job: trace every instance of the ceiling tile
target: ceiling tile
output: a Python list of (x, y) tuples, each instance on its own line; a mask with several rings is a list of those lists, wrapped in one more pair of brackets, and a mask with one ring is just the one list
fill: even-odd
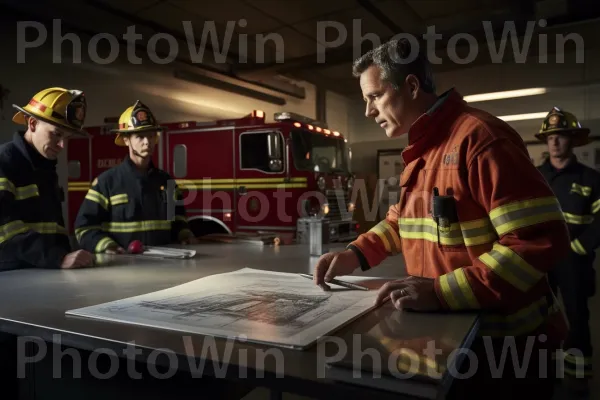
[(354, 3), (347, 0), (329, 0), (325, 1), (321, 0), (243, 0), (248, 4), (258, 8), (272, 17), (284, 23), (291, 24), (308, 20), (334, 12), (347, 9), (350, 7), (355, 7)]
[[(205, 3), (201, 2), (186, 0), (168, 0), (173, 6), (183, 11), (186, 11), (206, 20), (219, 22), (225, 24), (229, 21), (235, 21), (240, 33), (255, 34), (262, 32), (268, 32), (282, 27), (281, 23), (252, 6), (239, 1), (228, 0), (220, 3), (215, 3), (208, 8)], [(237, 23), (242, 19), (246, 20), (246, 26), (242, 28)]]
[[(343, 32), (346, 32), (346, 39), (341, 47), (350, 46), (358, 42), (369, 33), (373, 33), (382, 41), (395, 34), (373, 16), (362, 8), (358, 7), (338, 13), (327, 20), (319, 19), (315, 19), (294, 25), (295, 29), (312, 37), (316, 40), (320, 39), (321, 44), (333, 41), (339, 38), (343, 38)], [(336, 22), (342, 24), (344, 28), (338, 28)]]
[[(121, 0), (99, 0), (99, 2), (105, 3), (105, 4), (115, 8), (123, 11), (132, 13), (136, 13), (155, 4), (161, 2), (157, 0), (129, 0), (125, 1)], [(80, 7), (79, 3), (77, 7)]]
[(316, 54), (317, 49), (317, 45), (315, 41), (289, 27), (285, 27), (274, 32), (276, 34), (281, 36), (282, 40), (285, 57), (286, 60), (313, 54)]

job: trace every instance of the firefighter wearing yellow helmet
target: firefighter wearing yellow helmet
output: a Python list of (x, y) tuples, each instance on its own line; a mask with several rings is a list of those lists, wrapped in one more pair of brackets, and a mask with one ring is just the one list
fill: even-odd
[(56, 169), (57, 159), (67, 140), (72, 134), (83, 135), (83, 128), (86, 112), (86, 100), (83, 91), (52, 87), (41, 91), (33, 96), (25, 106), (12, 105), (18, 110), (13, 118), (13, 122), (25, 126), (25, 132), (16, 133), (12, 141), (0, 146), (0, 260), (0, 270), (27, 268), (73, 268), (93, 265), (93, 255), (85, 250), (72, 251), (64, 222), (61, 204), (64, 199), (64, 192), (59, 185)]
[(571, 240), (571, 251), (567, 258), (558, 262), (556, 266), (549, 274), (549, 281), (556, 294), (559, 289), (564, 300), (566, 314), (570, 324), (569, 336), (564, 344), (566, 354), (564, 358), (564, 381), (566, 389), (572, 391), (568, 398), (584, 398), (589, 391), (588, 382), (592, 375), (592, 349), (589, 320), (588, 298), (595, 294), (595, 272), (593, 267), (596, 249), (600, 246), (600, 173), (578, 161), (573, 148), (588, 144), (590, 129), (582, 126), (575, 115), (558, 107), (553, 107), (546, 117), (536, 137), (548, 146), (548, 157), (539, 169), (550, 185), (559, 201), (568, 226)]
[(128, 154), (122, 163), (104, 172), (95, 179), (82, 204), (75, 222), (76, 237), (81, 247), (94, 253), (123, 253), (133, 241), (141, 241), (144, 246), (158, 246), (176, 243), (188, 244), (197, 242), (188, 224), (180, 192), (169, 174), (153, 165), (152, 157), (163, 130), (148, 107), (138, 100), (121, 114), (118, 127), (112, 131), (116, 134), (115, 145), (129, 147)]

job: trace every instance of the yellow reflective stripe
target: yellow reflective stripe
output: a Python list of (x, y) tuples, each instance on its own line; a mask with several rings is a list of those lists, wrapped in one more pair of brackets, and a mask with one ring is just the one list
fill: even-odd
[(488, 218), (460, 223), (460, 228), (462, 231), (462, 235), (466, 246), (473, 246), (495, 242), (498, 238), (493, 225)]
[(15, 196), (16, 200), (22, 200), (33, 197), (38, 196), (39, 196), (39, 192), (38, 187), (36, 184), (32, 184), (22, 187), (17, 187)]
[(463, 269), (459, 268), (449, 273), (440, 276), (439, 280), (442, 294), (449, 307), (454, 310), (475, 309), (480, 308), (476, 298), (471, 288)]
[(103, 207), (104, 209), (108, 210), (108, 208), (109, 202), (107, 198), (100, 193), (92, 189), (89, 189), (87, 194), (85, 198), (92, 201), (97, 203)]
[(390, 254), (395, 255), (401, 252), (401, 243), (400, 239), (398, 235), (393, 228), (388, 222), (384, 220), (378, 223), (377, 225), (370, 229), (370, 231), (376, 234), (380, 239), (383, 242), (386, 252)]
[(0, 226), (0, 243), (4, 242), (19, 234), (23, 233), (28, 231), (29, 229), (21, 220), (17, 220), (8, 223), (4, 225)]
[(599, 199), (592, 203), (591, 210), (592, 214), (596, 214), (599, 210), (600, 212), (600, 199)]
[(588, 377), (592, 377), (593, 375), (593, 371), (583, 368), (582, 372), (581, 368), (578, 370), (566, 367), (564, 367), (564, 371), (565, 375), (568, 375), (579, 378)]
[(93, 230), (100, 229), (102, 228), (98, 225), (95, 226), (88, 226), (79, 228), (75, 230), (75, 234), (77, 241), (81, 241), (81, 239), (84, 235), (86, 233)]
[(524, 292), (528, 291), (531, 287), (535, 285), (545, 274), (538, 270), (526, 262), (517, 254), (508, 247), (495, 243), (492, 250), (479, 256), (479, 259), (497, 275), (515, 287)]
[(172, 226), (171, 221), (165, 220), (157, 220), (153, 221), (151, 220), (149, 221), (123, 222), (111, 222), (102, 224), (102, 229), (108, 232), (116, 233), (135, 232), (158, 230), (170, 230)]
[(0, 190), (8, 191), (11, 192), (14, 196), (15, 192), (15, 187), (13, 183), (9, 180), (6, 178), (0, 178)]
[(120, 195), (115, 195), (110, 197), (110, 204), (112, 205), (116, 205), (128, 203), (128, 195), (126, 194), (118, 194)]
[(591, 224), (593, 221), (594, 217), (590, 215), (577, 215), (569, 213), (563, 213), (565, 218), (566, 222), (572, 224), (581, 224), (579, 225), (587, 224)]
[(39, 196), (39, 190), (37, 184), (32, 184), (20, 187), (16, 187), (11, 181), (6, 178), (0, 178), (0, 190), (9, 191), (14, 195), (16, 200), (23, 200), (35, 196)]
[(582, 245), (578, 239), (574, 239), (576, 240), (571, 241), (570, 246), (571, 244), (571, 249), (576, 253), (580, 255), (585, 255), (587, 254), (585, 249)]
[(498, 207), (492, 210), (489, 215), (498, 235), (500, 236), (520, 228), (544, 222), (555, 220), (565, 220), (558, 201), (555, 196), (537, 199), (521, 201), (512, 203)]
[(109, 237), (104, 237), (98, 242), (95, 248), (95, 252), (98, 253), (104, 252), (109, 245), (114, 243), (117, 244)]
[(188, 220), (186, 216), (178, 215), (176, 215), (175, 218), (176, 221), (188, 222)]
[(51, 222), (42, 222), (40, 223), (25, 223), (25, 226), (32, 230), (42, 234), (66, 234), (68, 233), (65, 227), (62, 226), (57, 223)]
[(572, 183), (571, 193), (576, 193), (581, 195), (585, 197), (589, 197), (590, 196), (592, 192), (592, 188), (587, 186), (583, 186), (575, 183)]
[(554, 306), (549, 308), (545, 297), (537, 301), (510, 315), (484, 314), (481, 319), (481, 325), (480, 336), (508, 336), (525, 334), (533, 331), (543, 324), (550, 315), (560, 311), (555, 300)]
[[(438, 231), (436, 222), (430, 218), (401, 218), (399, 221), (399, 225), (400, 237), (404, 239), (410, 239), (425, 240), (437, 243), (438, 241)], [(458, 223), (455, 223), (446, 228), (440, 227), (439, 234), (439, 242), (443, 245), (459, 245), (464, 243), (461, 228)]]
[(182, 241), (194, 236), (191, 230), (190, 230), (186, 228), (181, 230), (178, 235), (178, 240), (181, 241)]
[(576, 365), (592, 365), (592, 357), (586, 357), (582, 355), (578, 355), (572, 354), (569, 353), (570, 350), (566, 350), (564, 357), (564, 360), (569, 363)]

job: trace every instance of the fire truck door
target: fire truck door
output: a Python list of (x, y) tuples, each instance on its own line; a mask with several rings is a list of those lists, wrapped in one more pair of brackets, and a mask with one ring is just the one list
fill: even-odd
[(92, 179), (91, 174), (91, 138), (84, 138), (74, 137), (69, 139), (67, 147), (67, 179), (68, 183), (67, 202), (67, 211), (65, 224), (70, 234), (74, 233), (73, 225), (80, 207), (87, 193)]
[(178, 131), (167, 132), (167, 156), (166, 169), (176, 181), (184, 195), (184, 202), (191, 228), (196, 234), (215, 233), (231, 233), (234, 229), (235, 203), (233, 197), (235, 172), (234, 151), (234, 128), (220, 128), (203, 130), (193, 129)]
[(260, 231), (284, 231), (293, 230), (294, 225), (290, 211), (293, 201), (289, 193), (283, 193), (290, 191), (286, 186), (286, 157), (284, 137), (281, 132), (272, 130), (255, 130), (237, 132), (237, 150), (236, 161), (237, 165), (236, 190), (236, 199), (237, 211), (236, 227), (238, 231), (250, 233)]

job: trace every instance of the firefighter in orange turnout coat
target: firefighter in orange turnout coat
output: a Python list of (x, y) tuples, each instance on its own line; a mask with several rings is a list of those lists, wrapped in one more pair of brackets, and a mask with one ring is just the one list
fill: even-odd
[[(379, 292), (378, 303), (390, 299), (396, 308), (417, 311), (481, 311), (479, 336), (471, 349), (477, 357), (477, 370), (471, 379), (455, 379), (449, 398), (472, 399), (527, 399), (535, 397), (550, 399), (553, 393), (555, 366), (550, 352), (558, 350), (567, 330), (566, 322), (548, 283), (547, 272), (555, 264), (548, 261), (564, 258), (570, 249), (568, 230), (558, 202), (545, 180), (532, 163), (522, 139), (509, 125), (487, 113), (469, 106), (454, 88), (437, 97), (427, 58), (422, 53), (412, 62), (394, 62), (394, 54), (407, 61), (412, 53), (408, 40), (387, 42), (354, 62), (354, 74), (359, 78), (366, 106), (366, 116), (374, 119), (391, 138), (408, 132), (408, 145), (402, 154), (405, 165), (401, 178), (402, 193), (399, 203), (390, 208), (385, 219), (349, 245), (345, 251), (325, 254), (315, 266), (314, 283), (326, 288), (330, 278), (376, 267), (387, 257), (403, 253), (408, 277), (385, 285)], [(499, 377), (495, 373), (503, 352), (507, 359)], [(521, 376), (514, 367), (521, 366), (528, 360), (527, 376)], [(517, 348), (518, 359), (514, 360), (510, 350), (502, 349), (511, 344)], [(471, 371), (466, 358), (465, 371)]]

